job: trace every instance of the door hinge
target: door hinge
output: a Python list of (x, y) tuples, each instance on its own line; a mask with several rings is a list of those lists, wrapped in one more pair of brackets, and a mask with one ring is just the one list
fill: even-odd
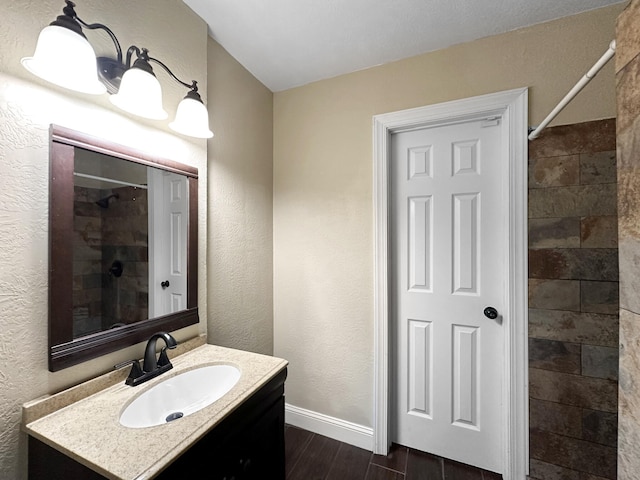
[(495, 116), (493, 117), (489, 117), (483, 120), (481, 127), (484, 128), (490, 127), (497, 126), (500, 124), (501, 116)]

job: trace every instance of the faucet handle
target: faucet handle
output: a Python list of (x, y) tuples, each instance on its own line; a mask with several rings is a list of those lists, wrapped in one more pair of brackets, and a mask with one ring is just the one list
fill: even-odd
[(131, 364), (132, 366), (131, 370), (125, 382), (128, 385), (132, 385), (134, 381), (143, 375), (143, 372), (139, 360), (135, 359), (136, 360), (131, 360), (115, 365), (113, 369), (119, 369)]
[(129, 375), (129, 378), (135, 379), (141, 376), (143, 373), (142, 369), (140, 365), (139, 360), (135, 359), (137, 360), (133, 360), (132, 364), (132, 368)]
[[(168, 365), (172, 365), (168, 357), (167, 351), (167, 347), (163, 347), (161, 350), (157, 363), (158, 368), (159, 367), (164, 367)], [(176, 348), (174, 347), (168, 347), (171, 348)]]
[(143, 373), (142, 369), (138, 360), (137, 359), (132, 362), (132, 367), (128, 377), (127, 378), (125, 382), (125, 384), (130, 385), (132, 385), (136, 379), (140, 378), (143, 374)]

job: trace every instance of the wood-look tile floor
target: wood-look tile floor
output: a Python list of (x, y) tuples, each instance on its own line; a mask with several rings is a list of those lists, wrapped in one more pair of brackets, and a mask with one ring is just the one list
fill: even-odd
[(286, 480), (502, 480), (500, 475), (405, 447), (394, 445), (388, 456), (375, 455), (370, 452), (329, 438), (287, 425), (285, 432), (285, 448)]

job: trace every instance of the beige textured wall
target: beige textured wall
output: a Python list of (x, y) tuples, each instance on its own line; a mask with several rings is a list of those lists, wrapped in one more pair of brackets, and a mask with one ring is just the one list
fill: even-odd
[(209, 38), (208, 51), (209, 73), (209, 109), (214, 137), (209, 143), (209, 234), (208, 343), (268, 354), (273, 354), (273, 308), (272, 297), (273, 275), (272, 249), (273, 245), (272, 216), (273, 171), (272, 166), (273, 144), (273, 94), (213, 40)]
[[(286, 400), (291, 404), (366, 426), (372, 426), (373, 397), (373, 211), (372, 188), (372, 115), (520, 87), (530, 87), (529, 102), (530, 124), (537, 125), (575, 83), (605, 51), (614, 36), (615, 20), (623, 5), (618, 5), (488, 38), (275, 94), (274, 110), (274, 354), (290, 361)], [(615, 117), (614, 68), (609, 64), (556, 120), (556, 125)]]
[[(47, 370), (48, 235), (48, 129), (51, 122), (196, 166), (202, 179), (199, 191), (199, 287), (200, 325), (181, 330), (176, 335), (179, 341), (206, 331), (206, 239), (207, 179), (206, 142), (202, 140), (191, 141), (170, 133), (166, 122), (140, 121), (122, 114), (111, 105), (106, 95), (98, 97), (73, 93), (44, 83), (22, 68), (18, 59), (32, 54), (39, 31), (60, 13), (64, 2), (57, 0), (15, 2), (0, 0), (2, 14), (0, 33), (0, 193), (0, 325), (2, 331), (0, 345), (0, 479), (26, 479), (26, 436), (19, 431), (22, 404), (39, 396), (55, 392), (110, 370), (115, 363), (142, 356), (143, 344), (55, 373)], [(192, 76), (206, 86), (207, 26), (179, 0), (97, 0), (89, 2), (79, 2), (78, 13), (85, 21), (99, 21), (112, 27), (126, 47), (132, 43), (146, 46), (180, 75)], [(165, 107), (173, 112), (184, 92), (171, 86), (171, 80), (158, 71), (158, 77), (165, 90)], [(98, 32), (90, 32), (90, 38), (99, 37)]]

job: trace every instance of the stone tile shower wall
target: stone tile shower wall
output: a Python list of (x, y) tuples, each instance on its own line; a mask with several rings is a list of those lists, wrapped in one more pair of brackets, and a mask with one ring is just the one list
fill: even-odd
[(616, 33), (617, 50), (616, 55), (617, 136), (618, 148), (618, 189), (620, 268), (620, 347), (619, 424), (618, 479), (623, 480), (634, 480), (640, 477), (640, 246), (640, 0), (632, 0), (618, 18)]
[(74, 192), (73, 285), (73, 326), (74, 338), (100, 331), (102, 326), (102, 255), (101, 251), (102, 239), (102, 224), (101, 209), (95, 204), (101, 197), (100, 190), (75, 186)]
[(550, 128), (529, 144), (529, 356), (530, 378), (530, 478), (538, 480), (595, 480), (616, 478), (617, 434), (618, 306), (617, 197), (615, 119)]
[[(108, 329), (119, 323), (133, 323), (148, 318), (148, 211), (146, 190), (132, 187), (125, 187), (107, 190), (90, 189), (76, 186), (74, 204), (74, 284), (73, 298), (74, 338)], [(107, 273), (115, 260), (121, 261), (124, 267), (122, 276), (116, 277)], [(100, 208), (95, 202), (116, 193), (119, 198), (110, 200), (108, 208)]]
[(120, 261), (123, 266), (123, 272), (120, 278), (106, 273), (103, 275), (102, 318), (102, 329), (107, 330), (115, 325), (134, 323), (148, 318), (149, 269), (148, 252), (148, 213), (147, 190), (134, 187), (123, 187), (107, 191), (103, 190), (103, 198), (114, 192), (119, 197), (111, 202), (108, 209), (102, 209), (102, 234), (103, 238), (102, 251), (102, 271), (108, 273), (114, 261)]

